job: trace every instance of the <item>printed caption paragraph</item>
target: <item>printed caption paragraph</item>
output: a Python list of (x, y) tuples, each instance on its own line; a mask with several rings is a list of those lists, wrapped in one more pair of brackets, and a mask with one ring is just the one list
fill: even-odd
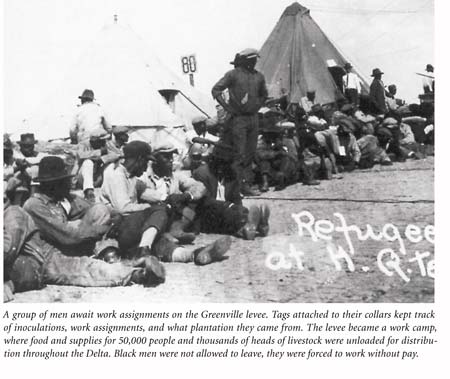
[(209, 311), (206, 306), (203, 310), (189, 310), (181, 312), (162, 312), (120, 311), (113, 309), (107, 312), (84, 311), (80, 312), (59, 312), (47, 310), (22, 312), (3, 310), (1, 330), (2, 336), (0, 356), (4, 359), (39, 359), (43, 360), (67, 358), (75, 359), (116, 358), (195, 358), (284, 359), (300, 359), (305, 360), (350, 358), (371, 359), (382, 358), (396, 360), (414, 360), (429, 352), (437, 342), (434, 310), (422, 311), (406, 311), (373, 309), (369, 311), (349, 310), (337, 311), (328, 309), (288, 312), (275, 309), (260, 312), (247, 309), (235, 309), (224, 311)]

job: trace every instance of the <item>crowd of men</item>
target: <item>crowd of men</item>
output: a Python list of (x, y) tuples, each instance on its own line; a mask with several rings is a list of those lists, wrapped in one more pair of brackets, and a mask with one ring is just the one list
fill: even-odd
[[(193, 130), (186, 132), (186, 152), (179, 151), (169, 140), (157, 142), (128, 141), (129, 127), (111, 125), (104, 111), (94, 100), (94, 92), (87, 89), (82, 93), (70, 133), (71, 142), (77, 149), (76, 163), (70, 168), (63, 156), (40, 153), (35, 150), (36, 141), (33, 134), (22, 134), (17, 149), (8, 136), (4, 135), (4, 301), (12, 300), (14, 292), (43, 288), (45, 284), (89, 286), (115, 286), (135, 283), (154, 287), (166, 281), (164, 263), (177, 262), (205, 265), (222, 260), (231, 244), (231, 236), (251, 240), (269, 235), (270, 208), (266, 205), (244, 207), (243, 196), (257, 196), (274, 186), (274, 190), (281, 190), (292, 184), (317, 185), (319, 180), (332, 179), (341, 172), (369, 168), (376, 164), (387, 165), (410, 158), (422, 159), (433, 144), (434, 109), (431, 104), (407, 105), (396, 97), (396, 85), (385, 88), (380, 69), (374, 69), (372, 75), (374, 79), (367, 97), (361, 93), (361, 86), (349, 63), (344, 66), (342, 100), (334, 108), (316, 103), (314, 89), (309, 89), (299, 103), (290, 103), (287, 92), (277, 99), (269, 99), (263, 74), (255, 70), (258, 54), (255, 49), (246, 49), (235, 56), (232, 69), (213, 86), (212, 94), (219, 104), (217, 119), (203, 117), (193, 120)], [(193, 244), (199, 232), (225, 235), (210, 244), (200, 246)]]

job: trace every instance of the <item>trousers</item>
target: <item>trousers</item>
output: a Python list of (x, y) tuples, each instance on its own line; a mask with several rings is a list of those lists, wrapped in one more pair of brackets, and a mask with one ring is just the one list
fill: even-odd
[(63, 254), (56, 248), (40, 238), (39, 232), (31, 217), (21, 207), (11, 206), (4, 210), (4, 280), (12, 280), (16, 292), (40, 289), (46, 284), (70, 285), (88, 287), (110, 287), (130, 284), (132, 274), (137, 268), (120, 263), (111, 264), (87, 257), (70, 257)]

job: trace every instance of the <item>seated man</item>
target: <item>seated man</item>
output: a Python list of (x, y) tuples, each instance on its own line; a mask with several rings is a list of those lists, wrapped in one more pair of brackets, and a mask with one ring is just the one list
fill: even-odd
[(147, 257), (131, 262), (110, 264), (99, 260), (87, 257), (69, 257), (62, 254), (58, 249), (41, 239), (39, 232), (31, 216), (20, 207), (9, 205), (6, 199), (4, 209), (4, 244), (3, 248), (4, 258), (4, 302), (11, 301), (14, 293), (40, 289), (46, 284), (69, 285), (87, 287), (108, 287), (129, 285), (133, 283), (153, 286), (165, 282), (165, 269), (155, 257)]
[(112, 222), (110, 212), (104, 204), (92, 204), (81, 198), (70, 193), (72, 175), (68, 173), (64, 162), (60, 157), (48, 156), (41, 160), (36, 181), (40, 183), (38, 192), (32, 195), (24, 204), (24, 208), (32, 217), (39, 230), (43, 239), (67, 255), (92, 255), (97, 241), (101, 240), (111, 227)]
[(140, 256), (155, 255), (165, 262), (188, 262), (193, 261), (198, 265), (208, 264), (214, 261), (220, 260), (229, 247), (231, 240), (223, 240), (221, 244), (211, 244), (204, 248), (190, 249), (178, 246), (175, 242), (164, 234), (168, 221), (167, 206), (159, 199), (155, 201), (154, 194), (139, 177), (147, 170), (148, 162), (151, 158), (151, 147), (147, 143), (140, 141), (133, 141), (124, 146), (124, 161), (116, 163), (107, 167), (104, 173), (104, 181), (102, 187), (102, 201), (108, 205), (123, 216), (122, 220), (116, 223), (114, 230), (111, 234), (117, 238), (121, 254), (129, 256)]
[(255, 160), (257, 165), (257, 169), (261, 177), (261, 191), (266, 193), (269, 189), (269, 183), (275, 185), (275, 190), (282, 190), (289, 184), (295, 183), (298, 179), (296, 162), (296, 158), (289, 154), (288, 148), (283, 143), (283, 129), (274, 125), (270, 126), (269, 125), (262, 129), (262, 134), (259, 138), (257, 147)]
[(115, 126), (112, 128), (112, 132), (114, 137), (114, 144), (117, 149), (122, 152), (123, 146), (128, 142), (129, 138), (128, 131), (129, 133), (129, 128), (126, 126)]
[[(153, 191), (153, 201), (164, 201), (171, 206), (172, 225), (169, 232), (177, 238), (189, 238), (190, 233), (186, 233), (189, 227), (195, 227), (197, 232), (228, 234), (234, 234), (243, 228), (244, 237), (248, 239), (254, 239), (258, 231), (262, 235), (268, 235), (268, 218), (270, 212), (266, 206), (263, 212), (257, 207), (249, 211), (240, 205), (229, 202), (217, 200), (217, 179), (210, 175), (206, 177), (206, 171), (197, 171), (196, 178), (203, 178), (209, 187), (209, 192), (202, 181), (191, 178), (185, 173), (178, 171), (173, 172), (172, 156), (176, 149), (167, 143), (155, 147), (155, 161), (152, 166), (153, 174), (148, 177), (148, 188)], [(260, 213), (265, 213), (263, 218)], [(199, 167), (208, 167), (203, 165)]]
[(117, 161), (120, 157), (121, 153), (120, 149), (109, 139), (109, 134), (103, 129), (96, 129), (90, 133), (90, 138), (81, 142), (80, 143), (78, 149), (78, 163), (80, 167), (77, 180), (77, 185), (83, 189), (85, 199), (91, 202), (95, 203), (95, 198), (94, 187), (100, 187), (103, 180), (103, 172), (106, 166), (113, 162)]
[(375, 164), (388, 165), (392, 165), (392, 162), (389, 157), (385, 150), (381, 148), (377, 137), (373, 135), (363, 135), (357, 142), (358, 146), (361, 152), (361, 156), (359, 164), (360, 168), (364, 169), (373, 167)]
[(214, 143), (218, 142), (219, 138), (215, 135), (210, 133), (209, 132), (208, 128), (215, 126), (215, 121), (210, 119), (206, 119), (206, 117), (197, 117), (192, 122), (194, 129), (186, 132), (187, 141), (189, 148), (187, 155), (182, 159), (183, 167), (186, 169), (191, 169), (192, 155), (192, 151), (195, 150), (196, 151), (201, 150), (202, 155), (206, 157), (211, 154), (214, 147)]
[(322, 131), (316, 132), (315, 136), (320, 145), (324, 147), (329, 152), (333, 167), (333, 173), (336, 173), (344, 171), (351, 171), (355, 169), (359, 163), (361, 155), (356, 139), (353, 133), (354, 127), (350, 121), (346, 119), (340, 119), (338, 122), (338, 127), (336, 131), (329, 129)]

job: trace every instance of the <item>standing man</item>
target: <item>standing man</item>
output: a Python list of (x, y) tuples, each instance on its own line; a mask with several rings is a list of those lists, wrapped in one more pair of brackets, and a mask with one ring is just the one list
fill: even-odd
[(352, 72), (352, 66), (348, 61), (344, 66), (346, 73), (343, 78), (344, 94), (348, 101), (357, 107), (359, 103), (359, 95), (361, 91), (361, 87), (359, 78), (356, 74)]
[(385, 91), (385, 87), (383, 82), (381, 78), (384, 73), (380, 69), (374, 68), (371, 76), (374, 78), (370, 86), (370, 91), (369, 95), (374, 112), (378, 114), (383, 114), (387, 113), (386, 100)]
[[(240, 58), (235, 65), (235, 69), (227, 72), (224, 77), (215, 84), (212, 90), (212, 95), (229, 114), (230, 119), (228, 124), (229, 130), (232, 136), (232, 144), (236, 154), (232, 164), (240, 186), (241, 194), (253, 196), (258, 194), (251, 189), (252, 165), (255, 154), (258, 136), (258, 111), (264, 104), (268, 94), (264, 77), (261, 73), (255, 70), (255, 66), (259, 55), (257, 50), (253, 49), (245, 49), (238, 54)], [(229, 96), (228, 104), (223, 97), (223, 92), (228, 88)]]
[(424, 94), (434, 92), (434, 68), (431, 64), (427, 64), (426, 69), (425, 75), (427, 75), (423, 77), (423, 84)]
[(107, 133), (111, 134), (112, 130), (112, 127), (106, 116), (104, 111), (100, 105), (94, 102), (94, 92), (89, 89), (85, 89), (79, 99), (81, 100), (81, 104), (78, 108), (71, 125), (70, 130), (70, 135), (72, 143), (75, 144), (89, 138), (90, 132), (99, 128), (103, 128)]

